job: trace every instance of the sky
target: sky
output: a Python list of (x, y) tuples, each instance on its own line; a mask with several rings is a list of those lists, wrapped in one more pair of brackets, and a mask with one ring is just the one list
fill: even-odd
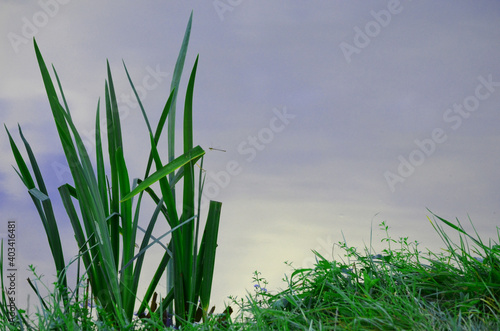
[[(46, 61), (56, 66), (74, 119), (91, 153), (97, 99), (103, 98), (107, 59), (110, 63), (122, 118), (125, 152), (131, 178), (144, 174), (145, 144), (149, 146), (146, 126), (132, 93), (123, 68), (124, 60), (152, 122), (157, 121), (168, 97), (173, 70), (191, 10), (193, 14), (191, 38), (179, 95), (178, 114), (181, 114), (188, 75), (198, 54), (199, 60), (194, 93), (194, 141), (207, 151), (203, 167), (207, 174), (205, 198), (223, 202), (212, 298), (220, 311), (230, 296), (243, 297), (252, 290), (252, 275), (257, 270), (267, 280), (270, 292), (287, 286), (281, 279), (292, 271), (286, 261), (297, 267), (313, 267), (313, 249), (330, 259), (343, 255), (337, 244), (343, 241), (360, 248), (370, 244), (370, 231), (374, 247), (384, 248), (379, 224), (385, 221), (393, 238), (405, 237), (420, 242), (419, 248), (439, 250), (443, 245), (429, 221), (434, 213), (453, 222), (457, 218), (471, 231), (470, 219), (483, 239), (498, 240), (500, 193), (500, 65), (500, 4), (496, 1), (297, 1), (227, 0), (193, 1), (94, 1), (44, 0), (0, 2), (0, 120), (21, 144), (16, 125), (20, 124), (38, 159), (56, 210), (67, 262), (77, 254), (72, 230), (58, 199), (57, 187), (70, 180), (31, 43), (34, 36)], [(24, 280), (32, 275), (27, 266), (31, 265), (49, 281), (55, 272), (43, 227), (29, 196), (11, 165), (15, 164), (5, 131), (0, 134), (0, 231), (5, 239), (8, 221), (16, 221), (19, 302), (34, 296)], [(162, 251), (158, 248), (148, 262), (152, 267)], [(160, 234), (169, 229), (163, 224), (155, 233)]]

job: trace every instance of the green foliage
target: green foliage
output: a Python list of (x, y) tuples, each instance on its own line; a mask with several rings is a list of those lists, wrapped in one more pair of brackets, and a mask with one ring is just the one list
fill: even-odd
[[(387, 234), (382, 242), (388, 244), (381, 254), (374, 254), (371, 245), (360, 254), (355, 247), (350, 247), (344, 242), (337, 243), (345, 252), (345, 259), (330, 261), (314, 250), (317, 259), (315, 267), (294, 269), (290, 276), (285, 278), (287, 288), (273, 295), (263, 288), (269, 284), (256, 272), (254, 276), (255, 292), (244, 300), (233, 299), (233, 303), (240, 307), (240, 313), (235, 322), (259, 329), (288, 330), (406, 330), (453, 330), (490, 330), (499, 328), (500, 302), (500, 282), (498, 277), (500, 269), (500, 245), (485, 245), (476, 233), (475, 237), (467, 233), (457, 220), (458, 226), (435, 215), (436, 219), (458, 232), (460, 244), (455, 244), (441, 227), (431, 220), (432, 226), (437, 230), (446, 245), (445, 253), (436, 254), (431, 252), (423, 253), (417, 250), (418, 242), (408, 242), (408, 236), (396, 240), (390, 237), (387, 225), (383, 221), (379, 228)], [(466, 239), (473, 240), (474, 246), (470, 248)]]
[[(187, 51), (192, 19), (191, 14), (174, 72), (171, 91), (154, 132), (125, 65), (125, 70), (140, 107), (149, 132), (150, 150), (144, 177), (131, 183), (125, 159), (121, 123), (110, 66), (107, 62), (107, 79), (105, 85), (105, 112), (107, 127), (108, 167), (105, 162), (100, 121), (100, 101), (97, 105), (95, 127), (95, 169), (73, 120), (57, 73), (53, 67), (60, 96), (56, 92), (55, 85), (36, 42), (34, 48), (56, 127), (71, 174), (73, 182), (59, 186), (59, 193), (73, 229), (85, 270), (92, 294), (99, 308), (97, 312), (100, 321), (111, 321), (111, 326), (126, 329), (131, 326), (136, 302), (140, 303), (138, 314), (144, 317), (146, 309), (150, 316), (155, 313), (160, 316), (165, 314), (165, 308), (173, 302), (175, 308), (174, 312), (177, 324), (195, 321), (198, 312), (206, 319), (210, 299), (221, 204), (215, 201), (210, 202), (205, 228), (201, 241), (199, 235), (201, 200), (195, 201), (196, 194), (201, 199), (204, 177), (202, 170), (195, 179), (195, 164), (203, 159), (204, 149), (193, 144), (193, 95), (198, 59), (194, 63), (187, 88), (184, 108), (183, 131), (183, 154), (173, 158), (174, 129), (176, 97)], [(18, 169), (16, 171), (28, 190), (43, 223), (57, 272), (57, 289), (58, 297), (54, 299), (64, 313), (70, 313), (74, 303), (72, 297), (79, 292), (69, 288), (58, 226), (44, 181), (33, 152), (20, 127), (19, 132), (29, 158), (23, 157), (10, 132), (6, 129)], [(171, 239), (143, 298), (136, 297), (145, 254), (153, 239), (151, 234), (160, 215), (165, 218), (171, 228)], [(174, 286), (166, 295), (158, 310), (154, 312), (148, 305), (170, 260), (174, 261), (171, 275)], [(139, 216), (144, 192), (158, 205), (149, 221), (137, 255), (133, 244), (138, 240)], [(169, 160), (164, 164), (158, 152), (158, 144), (166, 119), (169, 118)], [(182, 204), (177, 211), (175, 187), (178, 183), (183, 184)], [(159, 183), (161, 194), (157, 194), (150, 186), (155, 183)], [(31, 165), (35, 180), (27, 167)], [(151, 174), (153, 163), (156, 170)]]

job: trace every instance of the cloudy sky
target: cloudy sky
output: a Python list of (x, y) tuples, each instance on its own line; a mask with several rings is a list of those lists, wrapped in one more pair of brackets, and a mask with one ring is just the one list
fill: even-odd
[[(207, 171), (207, 198), (223, 201), (213, 298), (219, 308), (229, 295), (243, 296), (252, 286), (252, 273), (257, 269), (270, 282), (269, 290), (285, 286), (280, 279), (291, 270), (283, 262), (290, 261), (296, 266), (312, 266), (312, 248), (331, 258), (333, 244), (346, 239), (348, 244), (362, 247), (370, 241), (370, 225), (374, 225), (374, 244), (378, 245), (383, 234), (376, 225), (386, 220), (393, 237), (408, 236), (425, 247), (438, 248), (442, 246), (427, 218), (430, 214), (426, 208), (451, 221), (458, 217), (467, 225), (469, 215), (481, 236), (495, 238), (500, 212), (500, 4), (496, 1), (269, 1), (222, 0), (198, 1), (91, 1), (45, 0), (37, 1), (3, 1), (0, 5), (0, 119), (20, 142), (16, 129), (18, 122), (38, 157), (59, 217), (67, 261), (77, 253), (72, 231), (58, 200), (57, 187), (70, 180), (35, 58), (31, 38), (35, 36), (46, 62), (56, 65), (73, 115), (90, 148), (97, 99), (104, 96), (106, 58), (110, 62), (117, 92), (131, 177), (143, 176), (144, 152), (149, 145), (146, 128), (127, 81), (121, 61), (125, 61), (136, 86), (141, 87), (143, 103), (153, 121), (157, 120), (168, 96), (173, 69), (189, 15), (194, 10), (191, 38), (179, 100), (196, 56), (200, 54), (194, 98), (195, 142), (207, 150), (204, 167)], [(18, 236), (19, 301), (30, 295), (24, 280), (31, 274), (26, 270), (31, 263), (49, 279), (55, 272), (43, 228), (26, 190), (10, 165), (15, 164), (5, 132), (0, 135), (0, 187), (1, 233), (5, 234), (8, 220), (16, 220)]]

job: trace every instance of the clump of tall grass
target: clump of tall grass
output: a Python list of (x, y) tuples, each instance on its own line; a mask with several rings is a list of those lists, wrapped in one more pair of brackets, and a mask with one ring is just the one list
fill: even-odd
[[(371, 245), (361, 252), (343, 242), (337, 243), (344, 253), (342, 259), (330, 261), (315, 250), (316, 262), (314, 268), (294, 268), (290, 276), (285, 277), (287, 288), (272, 295), (267, 289), (267, 282), (257, 271), (254, 276), (255, 292), (244, 299), (233, 298), (234, 303), (239, 306), (240, 312), (235, 321), (261, 329), (292, 330), (432, 330), (491, 330), (500, 328), (500, 245), (491, 243), (485, 244), (478, 235), (474, 236), (467, 233), (459, 222), (455, 224), (435, 215), (431, 223), (445, 244), (444, 250), (438, 253), (419, 251), (418, 242), (410, 242), (406, 236), (395, 240), (389, 236), (389, 227), (383, 222), (379, 225), (386, 235), (383, 240), (388, 246), (379, 253), (375, 253)], [(435, 219), (448, 226), (458, 234), (459, 242), (455, 243)]]
[[(184, 323), (179, 329), (186, 330), (425, 330), (494, 330), (500, 328), (500, 245), (496, 242), (484, 243), (476, 232), (474, 237), (466, 232), (458, 220), (456, 225), (433, 214), (434, 220), (428, 219), (443, 241), (445, 248), (439, 252), (421, 250), (417, 241), (410, 241), (408, 237), (391, 238), (388, 225), (383, 221), (379, 226), (386, 236), (381, 241), (388, 246), (377, 253), (371, 243), (361, 251), (340, 241), (336, 246), (344, 252), (339, 259), (329, 260), (315, 250), (316, 262), (313, 268), (294, 268), (290, 275), (285, 276), (286, 288), (275, 293), (268, 290), (269, 283), (257, 270), (253, 276), (254, 290), (245, 298), (232, 298), (230, 305), (240, 310), (235, 315), (229, 306), (223, 314), (209, 314), (204, 324)], [(70, 293), (71, 304), (63, 311), (59, 296), (56, 291), (40, 302), (47, 307), (36, 314), (38, 320), (36, 324), (30, 321), (27, 312), (19, 310), (13, 320), (0, 319), (0, 326), (8, 330), (18, 330), (20, 325), (28, 330), (73, 329), (77, 327), (83, 330), (111, 330), (115, 327), (110, 319), (92, 320), (92, 310), (99, 313), (104, 308), (85, 295), (79, 299)], [(163, 329), (165, 324), (161, 316), (153, 314), (150, 319), (135, 319), (128, 329), (142, 330)], [(451, 236), (437, 221), (441, 222), (458, 234), (458, 242), (451, 240)], [(8, 307), (4, 294), (0, 299), (0, 309), (4, 313)], [(86, 288), (83, 279), (79, 285)], [(497, 226), (498, 240), (500, 234)]]
[[(107, 127), (107, 148), (109, 164), (105, 165), (104, 148), (100, 123), (101, 105), (98, 101), (95, 119), (95, 156), (93, 164), (74, 122), (56, 71), (52, 65), (54, 81), (35, 40), (33, 45), (55, 124), (73, 180), (59, 187), (59, 194), (73, 229), (79, 251), (78, 260), (84, 264), (73, 289), (68, 283), (67, 272), (58, 225), (44, 180), (33, 151), (20, 126), (18, 131), (28, 157), (23, 156), (11, 133), (6, 129), (17, 167), (16, 171), (28, 191), (43, 224), (56, 269), (57, 281), (50, 311), (60, 311), (67, 318), (76, 317), (74, 307), (79, 305), (78, 295), (81, 279), (86, 279), (93, 299), (96, 303), (98, 321), (123, 330), (133, 328), (134, 311), (141, 317), (156, 318), (172, 325), (172, 317), (177, 325), (208, 319), (211, 290), (221, 206), (220, 202), (210, 201), (205, 227), (200, 229), (200, 209), (204, 178), (202, 167), (204, 150), (193, 143), (193, 97), (198, 58), (195, 62), (188, 81), (183, 112), (183, 152), (177, 157), (175, 151), (175, 127), (176, 101), (190, 37), (192, 17), (191, 13), (174, 70), (170, 93), (155, 129), (150, 122), (125, 65), (125, 71), (142, 113), (149, 135), (144, 138), (150, 143), (149, 157), (143, 160), (145, 168), (144, 175), (132, 181), (129, 175), (122, 138), (121, 120), (109, 63), (107, 63), (104, 104)], [(144, 258), (149, 247), (161, 239), (151, 236), (156, 224), (161, 217), (169, 224), (170, 230), (162, 236), (171, 235), (152, 279), (146, 281), (142, 275)], [(142, 240), (138, 241), (139, 218), (145, 192), (157, 206), (149, 217)], [(158, 306), (154, 300), (157, 286), (166, 269), (171, 286)], [(158, 150), (159, 140), (168, 118), (168, 160), (162, 160)], [(149, 284), (144, 297), (138, 298), (139, 281)], [(150, 186), (159, 183), (160, 192), (155, 192)], [(50, 308), (42, 300), (43, 306), (44, 315)], [(182, 194), (176, 195), (177, 186), (182, 186)], [(20, 318), (16, 321), (22, 326), (25, 321)], [(199, 173), (195, 162), (201, 162)], [(141, 242), (137, 250), (135, 242)], [(40, 327), (51, 327), (43, 323)], [(40, 296), (35, 286), (35, 293)]]

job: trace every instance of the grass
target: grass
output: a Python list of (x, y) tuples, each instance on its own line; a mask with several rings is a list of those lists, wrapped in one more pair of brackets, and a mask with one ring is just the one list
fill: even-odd
[[(337, 244), (344, 252), (343, 259), (331, 261), (316, 252), (317, 262), (314, 268), (295, 270), (285, 278), (287, 289), (272, 295), (265, 290), (267, 284), (258, 272), (254, 273), (255, 293), (244, 300), (236, 301), (244, 315), (240, 315), (238, 320), (252, 325), (258, 329), (295, 330), (491, 330), (500, 329), (500, 245), (485, 245), (479, 237), (469, 236), (458, 222), (457, 226), (435, 215), (435, 219), (450, 227), (459, 234), (459, 243), (455, 244), (440, 225), (430, 222), (446, 244), (444, 250), (439, 253), (418, 251), (418, 242), (409, 242), (407, 237), (396, 240), (391, 238), (386, 223), (380, 225), (386, 236), (384, 240), (388, 247), (376, 255), (371, 246), (361, 253), (355, 248), (342, 243)], [(475, 245), (469, 247), (469, 240)]]
[[(254, 290), (243, 298), (232, 297), (223, 313), (217, 314), (209, 309), (221, 206), (221, 202), (211, 201), (203, 230), (199, 214), (204, 180), (203, 163), (204, 150), (193, 142), (193, 98), (198, 59), (194, 63), (187, 86), (183, 112), (183, 152), (178, 157), (175, 151), (175, 124), (177, 93), (182, 74), (191, 31), (191, 15), (175, 67), (169, 96), (154, 131), (125, 66), (129, 82), (137, 98), (149, 135), (145, 140), (150, 142), (149, 158), (142, 160), (145, 167), (144, 175), (133, 180), (129, 177), (122, 137), (122, 130), (111, 70), (108, 62), (104, 105), (108, 138), (103, 141), (100, 123), (100, 101), (97, 105), (95, 127), (95, 156), (91, 159), (76, 127), (66, 101), (61, 82), (53, 66), (53, 78), (35, 41), (34, 48), (55, 124), (73, 180), (58, 187), (60, 197), (73, 228), (80, 253), (67, 265), (52, 204), (34, 152), (19, 125), (19, 136), (23, 143), (18, 145), (7, 128), (7, 133), (17, 167), (16, 172), (27, 189), (43, 224), (52, 255), (57, 277), (56, 283), (49, 284), (30, 266), (33, 277), (27, 281), (39, 300), (34, 313), (11, 305), (3, 271), (3, 241), (0, 262), (1, 283), (0, 308), (0, 329), (5, 330), (150, 330), (170, 328), (189, 330), (481, 330), (500, 329), (500, 245), (483, 242), (476, 232), (472, 235), (466, 232), (459, 222), (455, 224), (435, 215), (429, 220), (445, 244), (443, 252), (420, 251), (417, 242), (410, 242), (407, 237), (392, 239), (386, 223), (379, 225), (386, 235), (383, 242), (388, 246), (377, 254), (371, 244), (361, 251), (342, 242), (337, 245), (343, 252), (339, 260), (330, 260), (315, 251), (316, 263), (313, 268), (294, 268), (284, 279), (287, 288), (276, 293), (266, 290), (269, 284), (258, 271), (253, 276)], [(165, 250), (153, 278), (145, 280), (141, 274), (144, 258), (151, 246), (160, 241)], [(139, 242), (140, 209), (143, 198), (149, 198), (157, 205), (152, 214), (146, 217), (147, 224), (137, 249), (132, 243)], [(168, 162), (162, 162), (158, 146), (167, 122)], [(154, 238), (151, 233), (160, 218), (171, 227), (161, 238)], [(165, 273), (169, 285), (166, 293), (156, 293), (157, 285)], [(138, 297), (138, 281), (150, 284), (144, 296)], [(67, 277), (70, 268), (77, 268), (77, 276), (73, 283)], [(443, 226), (457, 233), (458, 243), (452, 241)], [(175, 188), (180, 182), (182, 191), (179, 195)], [(160, 193), (150, 187), (157, 182)], [(168, 233), (171, 240), (161, 242)], [(50, 294), (43, 297), (41, 288)], [(25, 157), (19, 146), (24, 146)]]
[[(109, 327), (124, 330), (134, 329), (134, 312), (143, 317), (158, 317), (176, 316), (167, 320), (169, 324), (178, 326), (208, 318), (213, 274), (221, 209), (221, 202), (210, 201), (207, 219), (202, 223), (200, 216), (201, 200), (204, 181), (203, 162), (204, 150), (193, 142), (193, 98), (198, 56), (190, 73), (185, 96), (182, 126), (182, 154), (177, 156), (174, 149), (175, 128), (170, 124), (175, 123), (176, 101), (190, 37), (192, 18), (191, 13), (175, 66), (170, 93), (155, 128), (150, 122), (125, 65), (124, 69), (141, 110), (149, 135), (143, 138), (150, 143), (149, 157), (142, 160), (145, 168), (144, 176), (131, 180), (126, 161), (126, 149), (123, 143), (121, 121), (110, 66), (108, 62), (104, 94), (104, 105), (107, 130), (102, 130), (100, 124), (101, 105), (98, 101), (95, 118), (95, 157), (91, 158), (73, 121), (58, 74), (53, 66), (51, 75), (38, 45), (34, 39), (34, 49), (57, 131), (73, 180), (58, 187), (61, 200), (72, 226), (79, 251), (77, 262), (77, 279), (74, 285), (69, 283), (57, 220), (52, 205), (53, 198), (49, 194), (34, 152), (19, 125), (18, 132), (23, 143), (18, 145), (11, 133), (5, 126), (17, 167), (16, 172), (27, 189), (43, 224), (56, 269), (57, 283), (50, 301), (42, 299), (38, 288), (30, 282), (43, 308), (41, 329), (71, 319), (87, 318), (85, 312), (77, 308), (83, 281), (87, 284), (85, 289), (85, 301), (91, 300), (97, 303), (95, 312), (99, 323), (107, 323)], [(144, 259), (150, 247), (169, 234), (171, 239), (163, 245), (165, 250), (152, 279), (145, 279), (142, 275)], [(160, 138), (168, 118), (168, 162), (164, 162), (159, 153)], [(155, 301), (157, 285), (165, 273), (170, 285), (158, 306)], [(159, 219), (169, 224), (170, 230), (157, 239), (151, 235)], [(140, 212), (143, 200), (149, 198), (157, 205), (151, 216)], [(63, 315), (47, 324), (45, 317), (49, 307), (56, 312), (61, 311)], [(149, 286), (143, 298), (138, 296), (139, 281)], [(138, 234), (142, 218), (147, 221), (142, 239)], [(157, 183), (161, 192), (156, 192), (151, 186)], [(181, 186), (180, 195), (176, 190), (177, 185)], [(21, 318), (19, 326), (27, 325)], [(23, 144), (26, 156), (20, 151)], [(137, 248), (132, 243), (141, 243)]]
[[(375, 252), (371, 244), (361, 251), (342, 242), (334, 245), (342, 251), (338, 259), (330, 260), (315, 251), (316, 263), (313, 268), (294, 268), (290, 263), (291, 273), (285, 276), (285, 289), (272, 293), (268, 289), (269, 284), (257, 270), (253, 275), (254, 287), (245, 298), (231, 297), (225, 313), (208, 315), (204, 323), (185, 323), (179, 328), (183, 330), (492, 330), (500, 328), (500, 246), (496, 243), (484, 243), (476, 233), (472, 236), (466, 232), (458, 220), (456, 224), (434, 215), (430, 223), (443, 240), (444, 248), (438, 253), (427, 250), (421, 251), (417, 241), (410, 241), (408, 237), (393, 239), (385, 222), (378, 226), (385, 235), (382, 241), (386, 247), (380, 252)], [(113, 327), (104, 320), (98, 321), (92, 318), (92, 312), (103, 308), (98, 306), (88, 306), (88, 298), (82, 298), (69, 306), (70, 315), (63, 312), (57, 294), (50, 294), (49, 307), (40, 310), (35, 315), (41, 330), (49, 330), (55, 325), (64, 330), (109, 330)], [(136, 330), (166, 329), (163, 322), (156, 315), (145, 319), (135, 318), (132, 325)], [(21, 310), (13, 323), (3, 318), (0, 325), (7, 329), (15, 322), (27, 326), (33, 318)], [(444, 226), (451, 230), (458, 239), (454, 243)], [(0, 307), (5, 311), (6, 303), (4, 296)]]

